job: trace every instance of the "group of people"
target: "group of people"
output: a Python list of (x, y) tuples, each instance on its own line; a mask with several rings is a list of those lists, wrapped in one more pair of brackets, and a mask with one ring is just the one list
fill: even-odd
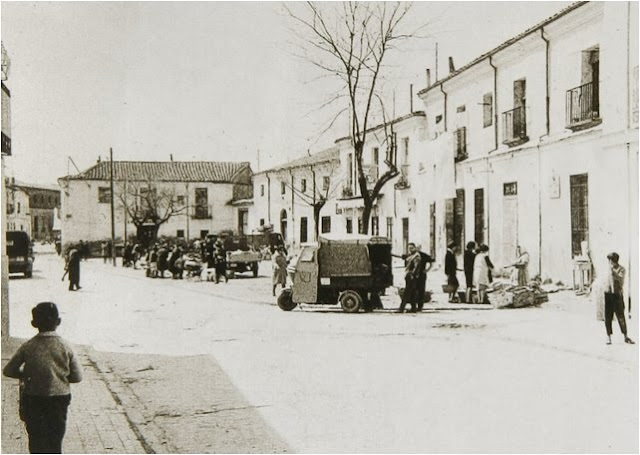
[[(472, 303), (476, 297), (478, 303), (486, 303), (486, 297), (487, 291), (492, 282), (495, 268), (489, 256), (489, 247), (484, 244), (477, 244), (471, 240), (466, 246), (463, 259), (464, 269), (458, 269), (456, 255), (458, 251), (456, 243), (449, 243), (445, 257), (445, 274), (447, 278), (447, 289), (450, 303), (457, 303), (461, 301), (458, 294), (459, 282), (457, 276), (457, 271), (464, 271), (466, 284), (465, 299), (466, 303)], [(517, 246), (516, 251), (517, 260), (506, 267), (513, 267), (512, 281), (519, 286), (526, 286), (529, 282), (528, 268), (529, 254), (522, 246)], [(473, 295), (475, 290), (477, 294)]]

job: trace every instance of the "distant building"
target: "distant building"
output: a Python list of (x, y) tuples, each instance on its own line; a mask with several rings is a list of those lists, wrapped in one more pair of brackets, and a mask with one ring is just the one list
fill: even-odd
[(32, 235), (31, 224), (31, 212), (29, 206), (29, 194), (24, 188), (15, 184), (14, 178), (5, 178), (5, 191), (6, 209), (5, 226), (7, 230), (17, 230), (27, 232), (31, 238)]
[[(113, 165), (115, 220), (115, 236), (122, 241), (124, 237), (136, 235), (136, 229), (131, 216), (132, 212), (147, 213), (149, 201), (158, 200), (161, 207), (159, 216), (165, 216), (169, 211), (168, 200), (174, 213), (159, 229), (158, 235), (190, 239), (198, 238), (225, 230), (238, 232), (244, 229), (248, 215), (244, 215), (245, 207), (235, 203), (252, 198), (252, 172), (248, 162), (156, 162), (114, 161)], [(103, 161), (76, 175), (60, 178), (59, 183), (62, 189), (62, 205), (61, 212), (62, 240), (64, 244), (86, 241), (106, 240), (111, 238), (111, 222), (110, 163)]]
[[(342, 188), (343, 176), (340, 169), (339, 151), (335, 146), (326, 150), (288, 162), (272, 168), (258, 172), (254, 176), (253, 198), (254, 204), (251, 213), (251, 227), (255, 230), (266, 225), (272, 225), (274, 231), (282, 234), (285, 244), (296, 249), (302, 243), (315, 241), (314, 205), (318, 206), (318, 233), (334, 232), (336, 220), (335, 202)], [(324, 201), (323, 207), (319, 205)]]

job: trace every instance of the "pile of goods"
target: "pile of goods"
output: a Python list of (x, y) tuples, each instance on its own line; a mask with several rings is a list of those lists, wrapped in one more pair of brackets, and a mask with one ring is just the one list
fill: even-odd
[(548, 293), (542, 290), (537, 282), (533, 281), (527, 286), (516, 286), (506, 283), (494, 282), (491, 289), (487, 290), (487, 297), (490, 303), (496, 308), (519, 308), (531, 306), (537, 306), (548, 301)]

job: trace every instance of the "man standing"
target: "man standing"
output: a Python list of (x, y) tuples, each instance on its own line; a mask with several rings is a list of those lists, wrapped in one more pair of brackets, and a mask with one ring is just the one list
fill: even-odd
[(459, 286), (459, 282), (456, 275), (457, 271), (457, 262), (455, 254), (456, 247), (455, 243), (452, 242), (448, 244), (447, 252), (445, 256), (445, 273), (447, 277), (447, 283), (449, 290), (449, 303), (455, 303), (459, 302), (457, 295), (457, 291)]
[(68, 273), (69, 281), (69, 290), (73, 291), (81, 289), (79, 284), (80, 276), (80, 263), (81, 257), (80, 253), (77, 249), (73, 248), (68, 253), (67, 267), (66, 268)]
[(627, 330), (624, 312), (624, 305), (623, 290), (625, 274), (625, 268), (618, 264), (619, 259), (619, 255), (614, 252), (606, 256), (609, 261), (608, 281), (605, 293), (605, 325), (607, 333), (607, 344), (611, 345), (612, 325), (613, 314), (615, 313), (622, 333), (623, 333), (625, 343), (634, 344), (633, 340), (627, 336)]
[(415, 243), (409, 243), (407, 249), (407, 254), (405, 260), (405, 287), (400, 306), (398, 310), (399, 313), (403, 313), (408, 302), (411, 306), (411, 312), (416, 312), (419, 295), (419, 285), (421, 273), (420, 271), (421, 261), (421, 257), (416, 248)]
[(419, 268), (420, 274), (418, 280), (418, 311), (422, 311), (425, 301), (426, 292), (427, 272), (431, 269), (433, 262), (433, 258), (429, 254), (425, 253), (421, 250), (421, 244), (416, 245), (416, 249), (420, 257), (420, 263)]

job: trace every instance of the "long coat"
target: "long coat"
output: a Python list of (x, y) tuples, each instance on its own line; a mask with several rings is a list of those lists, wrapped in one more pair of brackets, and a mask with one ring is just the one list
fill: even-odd
[(419, 253), (417, 252), (405, 258), (405, 289), (402, 298), (402, 303), (419, 303), (422, 297), (420, 290), (420, 284), (422, 259)]
[(71, 249), (69, 253), (69, 257), (67, 265), (68, 275), (69, 281), (76, 284), (79, 283), (80, 277), (80, 261), (81, 257), (79, 252), (75, 249)]
[(287, 262), (286, 258), (282, 252), (276, 251), (272, 257), (272, 285), (280, 284), (284, 287), (286, 285), (287, 273)]

